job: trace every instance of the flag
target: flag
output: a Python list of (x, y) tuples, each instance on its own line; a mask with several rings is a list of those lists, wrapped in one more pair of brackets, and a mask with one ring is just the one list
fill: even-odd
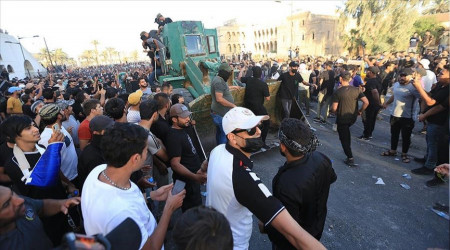
[(31, 185), (41, 187), (55, 186), (59, 178), (59, 174), (61, 163), (61, 157), (60, 152), (64, 144), (63, 142), (49, 144), (47, 148), (31, 172), (29, 177), (26, 181), (25, 185)]

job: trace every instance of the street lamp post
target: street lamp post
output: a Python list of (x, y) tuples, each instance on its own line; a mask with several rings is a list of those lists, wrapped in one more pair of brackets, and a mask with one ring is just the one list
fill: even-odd
[(24, 59), (23, 63), (24, 67), (26, 70), (28, 74), (28, 76), (31, 80), (31, 75), (28, 68), (26, 67), (25, 66), (25, 61), (26, 61), (23, 50), (22, 46), (20, 42), (20, 41), (19, 39), (19, 43), (9, 41), (5, 41), (5, 43), (16, 44), (18, 44), (20, 46), (22, 55), (23, 55), (23, 61)]

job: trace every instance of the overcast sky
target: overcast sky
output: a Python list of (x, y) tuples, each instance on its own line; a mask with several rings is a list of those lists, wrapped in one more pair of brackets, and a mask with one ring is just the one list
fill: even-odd
[(309, 11), (318, 14), (336, 15), (336, 6), (342, 5), (343, 0), (333, 1), (282, 1), (281, 3), (273, 1), (84, 1), (10, 1), (0, 0), (0, 28), (8, 31), (10, 35), (24, 37), (38, 35), (42, 38), (21, 39), (21, 41), (30, 52), (34, 53), (45, 46), (42, 37), (45, 37), (50, 50), (61, 48), (72, 57), (77, 58), (83, 50), (93, 49), (92, 40), (100, 41), (99, 50), (109, 46), (124, 53), (128, 53), (134, 50), (142, 51), (139, 32), (158, 28), (153, 20), (159, 12), (175, 21), (182, 20), (198, 20), (203, 22), (206, 28), (214, 28), (222, 25), (226, 21), (237, 17), (242, 23), (281, 23), (291, 12), (291, 5), (293, 11)]

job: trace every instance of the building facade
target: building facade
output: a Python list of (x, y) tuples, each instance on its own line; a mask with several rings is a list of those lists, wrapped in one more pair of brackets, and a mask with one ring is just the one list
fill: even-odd
[(287, 19), (278, 25), (239, 25), (236, 20), (232, 20), (217, 28), (219, 39), (219, 45), (220, 53), (227, 59), (237, 58), (239, 54), (251, 53), (255, 59), (285, 59), (289, 57), (289, 51), (291, 50), (294, 56), (296, 49), (300, 55), (312, 55), (316, 56), (331, 55), (340, 55), (343, 50), (342, 45), (339, 40), (338, 21), (338, 17), (312, 14), (311, 12), (296, 13), (286, 18)]

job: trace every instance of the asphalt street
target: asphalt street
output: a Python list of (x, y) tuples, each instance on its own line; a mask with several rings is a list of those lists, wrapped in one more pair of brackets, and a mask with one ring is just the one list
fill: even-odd
[[(352, 136), (352, 150), (358, 167), (350, 167), (343, 163), (345, 157), (337, 133), (332, 130), (333, 119), (329, 119), (327, 125), (320, 125), (312, 122), (315, 112), (308, 119), (314, 128), (322, 145), (317, 149), (328, 156), (333, 162), (333, 167), (338, 177), (336, 182), (332, 184), (328, 201), (328, 213), (321, 242), (329, 249), (419, 249), (434, 248), (449, 249), (449, 221), (437, 215), (430, 208), (437, 202), (445, 205), (449, 205), (449, 183), (433, 188), (426, 187), (425, 182), (433, 176), (421, 176), (412, 174), (409, 170), (422, 166), (411, 159), (411, 163), (403, 163), (400, 157), (387, 157), (379, 155), (385, 150), (390, 148), (390, 139), (389, 110), (384, 110), (382, 116), (382, 120), (377, 121), (372, 141), (362, 141), (356, 138), (362, 134), (363, 126), (360, 118), (351, 128)], [(272, 179), (278, 168), (285, 162), (277, 147), (267, 151), (253, 156), (254, 170), (271, 191)], [(413, 132), (412, 143), (409, 153), (411, 157), (422, 157), (426, 149), (425, 136), (419, 133), (423, 125), (417, 122)], [(260, 250), (271, 249), (271, 244), (267, 236), (259, 233), (256, 216), (254, 218), (254, 226), (250, 244), (250, 249)], [(386, 185), (376, 185), (377, 178), (381, 178)], [(271, 141), (276, 143), (275, 134), (270, 134)], [(400, 184), (407, 184), (411, 189), (404, 189)], [(409, 174), (411, 179), (404, 178), (402, 174)], [(402, 150), (400, 142), (398, 150)]]

